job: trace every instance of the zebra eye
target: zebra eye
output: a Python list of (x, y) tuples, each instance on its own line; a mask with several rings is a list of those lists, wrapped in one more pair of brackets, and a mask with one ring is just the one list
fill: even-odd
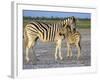
[(62, 35), (60, 31), (59, 35), (61, 36)]

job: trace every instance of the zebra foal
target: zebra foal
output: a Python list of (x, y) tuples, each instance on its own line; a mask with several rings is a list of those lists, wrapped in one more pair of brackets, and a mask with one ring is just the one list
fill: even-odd
[(65, 25), (65, 26), (67, 30), (66, 34), (65, 35), (66, 40), (67, 44), (67, 57), (72, 57), (72, 51), (71, 46), (74, 45), (76, 46), (78, 51), (77, 58), (77, 60), (80, 56), (81, 52), (81, 47), (80, 43), (81, 39), (81, 35), (79, 31), (76, 31), (76, 27), (75, 29), (74, 27), (72, 31), (71, 26), (67, 25)]

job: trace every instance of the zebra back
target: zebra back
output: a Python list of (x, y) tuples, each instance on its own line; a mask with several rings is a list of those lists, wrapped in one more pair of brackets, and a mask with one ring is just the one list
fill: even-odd
[(30, 22), (30, 23), (26, 25), (25, 29), (27, 33), (31, 34), (32, 37), (32, 34), (34, 38), (34, 35), (38, 37), (43, 41), (45, 42), (50, 41), (55, 41), (57, 36), (60, 36), (57, 34), (61, 33), (60, 34), (61, 37), (62, 36), (67, 33), (66, 27), (65, 29), (64, 26), (67, 25), (67, 26), (70, 25), (71, 27), (71, 24), (69, 24), (72, 19), (70, 18), (66, 18), (68, 19), (61, 21), (56, 22), (58, 23), (48, 24), (44, 22), (36, 21)]

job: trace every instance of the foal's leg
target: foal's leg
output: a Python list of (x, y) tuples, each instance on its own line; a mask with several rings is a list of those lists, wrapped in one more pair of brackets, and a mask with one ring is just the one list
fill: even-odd
[(58, 57), (58, 53), (57, 53), (59, 49), (59, 58), (62, 60), (63, 59), (61, 53), (61, 40), (58, 40), (56, 43), (56, 48), (55, 55), (55, 59), (56, 61)]
[(72, 56), (72, 48), (70, 46), (70, 59)]
[(67, 57), (72, 57), (72, 51), (70, 45), (70, 44), (71, 43), (67, 42)]
[(59, 40), (58, 43), (59, 55), (60, 60), (62, 60), (63, 59), (61, 53), (61, 41), (63, 40)]
[(55, 56), (55, 60), (57, 60), (58, 56), (57, 57), (58, 47), (58, 42), (57, 40), (56, 45)]

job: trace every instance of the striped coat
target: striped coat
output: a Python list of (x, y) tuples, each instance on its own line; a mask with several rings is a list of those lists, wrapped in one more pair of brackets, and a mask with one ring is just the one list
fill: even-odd
[(81, 50), (81, 45), (80, 44), (81, 40), (81, 36), (80, 32), (75, 29), (71, 30), (70, 27), (72, 26), (65, 25), (66, 28), (67, 26), (67, 34), (65, 34), (66, 39), (67, 41), (66, 40), (67, 44), (67, 57), (72, 57), (72, 53), (71, 46), (74, 45), (76, 46), (78, 51), (77, 58), (77, 60), (80, 56)]
[(32, 47), (34, 47), (37, 40), (38, 39), (39, 39), (43, 42), (50, 42), (51, 41), (56, 42), (55, 58), (55, 61), (58, 57), (57, 55), (59, 50), (59, 58), (62, 60), (61, 51), (61, 45), (62, 39), (66, 38), (65, 37), (65, 33), (66, 35), (67, 31), (66, 27), (63, 27), (66, 25), (73, 26), (73, 24), (76, 24), (73, 18), (75, 17), (70, 17), (66, 19), (67, 20), (60, 21), (54, 24), (48, 24), (43, 22), (35, 21), (29, 23), (25, 26), (24, 31), (24, 38), (26, 49), (26, 57), (25, 58), (28, 63), (29, 61), (29, 49)]

